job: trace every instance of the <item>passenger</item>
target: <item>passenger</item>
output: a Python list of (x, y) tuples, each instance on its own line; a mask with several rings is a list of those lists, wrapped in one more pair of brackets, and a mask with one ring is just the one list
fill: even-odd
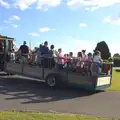
[(75, 71), (81, 73), (82, 71), (83, 66), (81, 62), (82, 62), (82, 52), (78, 52), (77, 57), (76, 66), (75, 67)]
[[(112, 65), (106, 64), (105, 67), (105, 72), (108, 76), (108, 74), (110, 71), (112, 67)], [(110, 57), (108, 60), (108, 62), (112, 62), (113, 64), (113, 59)]]
[(32, 54), (32, 60), (34, 65), (38, 64), (37, 63), (37, 61), (38, 53), (39, 49), (35, 49), (37, 50)]
[(82, 50), (82, 56), (85, 62), (88, 58), (88, 56), (86, 54), (86, 50)]
[(42, 45), (40, 43), (39, 48), (36, 53), (37, 55), (37, 63), (41, 68), (41, 49)]
[(67, 58), (69, 58), (69, 54), (66, 54)]
[(100, 74), (102, 70), (102, 64), (101, 64), (103, 61), (101, 57), (101, 53), (98, 51), (97, 50), (94, 54), (92, 68), (92, 72), (97, 72), (95, 73)]
[(45, 41), (43, 47), (41, 44), (40, 49), (41, 55), (48, 55), (49, 52), (48, 43), (49, 42)]
[(93, 58), (92, 53), (88, 53), (88, 59), (86, 60), (85, 71), (87, 74), (88, 76), (89, 72), (91, 76), (91, 66)]
[(15, 52), (13, 48), (10, 52), (10, 60), (15, 63)]
[(54, 49), (54, 45), (51, 45), (50, 47), (49, 54), (50, 58), (51, 56), (50, 61), (50, 67), (53, 68), (55, 67), (55, 63), (57, 55), (56, 56), (56, 51)]
[(71, 61), (72, 63), (73, 61), (73, 52), (70, 52), (69, 54), (69, 58)]
[(82, 57), (82, 53), (80, 52), (78, 52), (77, 58), (77, 62), (76, 66), (79, 67), (81, 66)]
[(37, 63), (41, 68), (41, 59), (42, 61), (41, 55), (42, 57), (41, 53), (42, 49), (41, 51), (43, 44), (41, 44), (40, 43), (39, 48), (36, 53), (37, 55)]
[(70, 52), (67, 59), (68, 59), (67, 62), (68, 67), (71, 71), (72, 70), (74, 65), (73, 64), (73, 52)]
[(65, 59), (67, 56), (67, 54), (64, 54)]
[(27, 44), (25, 40), (23, 44), (24, 45), (21, 45), (19, 49), (19, 53), (20, 53), (23, 59), (23, 63), (24, 61), (26, 63), (28, 60), (29, 48), (26, 44)]
[(67, 63), (71, 63), (73, 59), (73, 53), (71, 51), (68, 55), (67, 53), (66, 59), (67, 57)]
[(54, 45), (52, 45), (50, 46), (49, 55), (51, 57), (56, 57), (56, 53), (54, 49)]
[(93, 60), (93, 58), (92, 53), (88, 53), (88, 61), (87, 59), (88, 63), (88, 64), (89, 69)]
[(41, 55), (41, 57), (43, 57), (41, 61), (41, 63), (44, 68), (48, 68), (49, 66), (49, 61), (47, 57), (48, 57), (49, 53), (48, 43), (49, 42), (45, 41), (43, 46), (41, 46), (41, 51), (40, 49)]
[(64, 62), (66, 68), (67, 66), (68, 61), (67, 58), (67, 54), (64, 54), (64, 59), (65, 57)]
[(58, 50), (58, 67), (59, 69), (63, 69), (63, 67), (65, 62), (64, 61), (64, 57), (62, 53), (62, 49), (60, 47)]

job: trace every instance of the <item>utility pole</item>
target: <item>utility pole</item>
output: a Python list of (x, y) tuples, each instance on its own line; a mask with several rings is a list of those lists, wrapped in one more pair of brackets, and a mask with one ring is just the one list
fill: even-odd
[(31, 40), (29, 40), (29, 47), (31, 51)]

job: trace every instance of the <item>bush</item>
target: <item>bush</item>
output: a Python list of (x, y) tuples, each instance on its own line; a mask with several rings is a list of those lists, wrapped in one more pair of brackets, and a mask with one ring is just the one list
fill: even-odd
[(114, 63), (114, 67), (120, 67), (120, 57), (114, 57), (113, 60)]

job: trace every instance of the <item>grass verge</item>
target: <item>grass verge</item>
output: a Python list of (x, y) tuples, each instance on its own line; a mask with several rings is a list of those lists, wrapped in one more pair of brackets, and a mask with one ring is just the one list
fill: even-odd
[(67, 114), (65, 115), (61, 114), (43, 113), (45, 114), (41, 113), (36, 113), (22, 112), (8, 112), (4, 111), (6, 112), (0, 112), (0, 120), (112, 120), (114, 119), (103, 118), (99, 118), (90, 116), (76, 115), (71, 115)]
[(110, 88), (107, 89), (109, 90), (113, 90), (117, 91), (120, 90), (120, 72), (115, 72), (117, 71), (113, 70), (113, 73), (112, 78), (113, 76), (112, 80), (112, 84)]

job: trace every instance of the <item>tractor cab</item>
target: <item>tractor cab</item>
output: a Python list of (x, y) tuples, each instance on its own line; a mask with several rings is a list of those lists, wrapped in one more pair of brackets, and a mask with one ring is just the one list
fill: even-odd
[(8, 58), (8, 54), (13, 48), (13, 44), (14, 38), (12, 38), (5, 36), (0, 35), (0, 68), (2, 72), (4, 69), (5, 60)]

